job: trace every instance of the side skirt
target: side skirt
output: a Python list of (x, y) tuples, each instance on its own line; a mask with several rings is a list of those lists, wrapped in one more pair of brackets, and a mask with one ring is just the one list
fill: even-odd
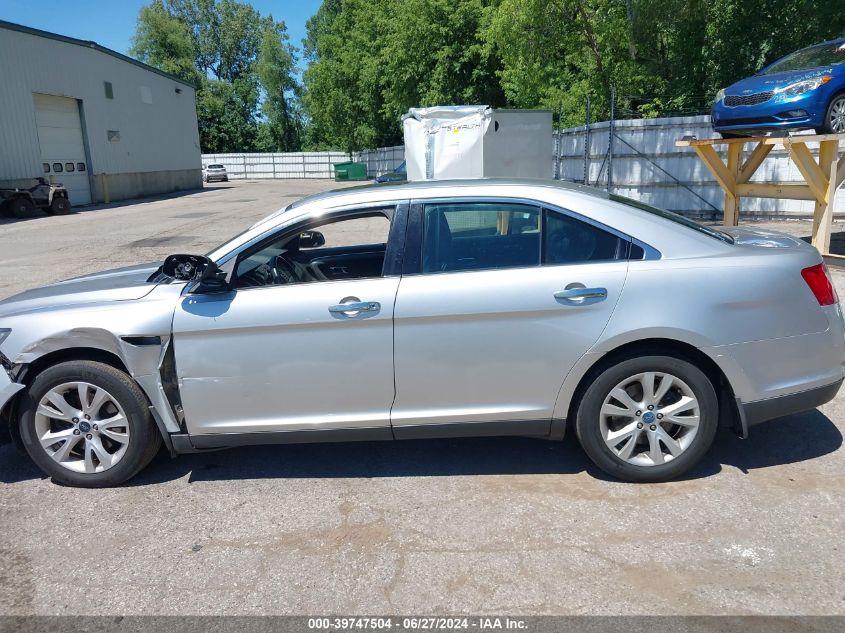
[(178, 454), (185, 454), (243, 446), (256, 445), (369, 441), (501, 436), (519, 436), (546, 439), (562, 439), (565, 420), (529, 420), (531, 421), (488, 422), (381, 427), (307, 430), (248, 433), (229, 433), (196, 435), (174, 434), (170, 436), (174, 452)]

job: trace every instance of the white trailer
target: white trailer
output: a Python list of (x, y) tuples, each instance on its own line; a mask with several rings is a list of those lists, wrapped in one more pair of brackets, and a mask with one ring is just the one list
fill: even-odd
[(488, 106), (438, 106), (426, 108), (412, 108), (403, 118), (405, 152), (408, 180), (424, 180), (454, 178), (507, 177), (552, 178), (551, 146), (552, 130), (552, 112), (540, 110), (495, 110)]

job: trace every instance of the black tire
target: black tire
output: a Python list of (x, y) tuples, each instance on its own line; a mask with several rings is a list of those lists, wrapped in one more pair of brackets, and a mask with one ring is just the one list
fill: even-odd
[[(151, 416), (147, 399), (136, 383), (125, 373), (109, 365), (92, 361), (70, 361), (55, 365), (39, 374), (29, 388), (23, 403), (20, 419), (21, 438), (28, 453), (38, 467), (46, 473), (55, 483), (77, 487), (98, 488), (120, 485), (134, 476), (152, 460), (161, 446), (162, 438)], [(124, 455), (114, 466), (103, 471), (89, 474), (72, 471), (53, 460), (41, 446), (36, 433), (35, 411), (42, 398), (52, 389), (62, 384), (75, 381), (86, 382), (106, 390), (121, 406), (126, 416), (129, 435), (128, 446)]]
[(20, 197), (7, 201), (6, 206), (6, 211), (10, 216), (22, 219), (30, 218), (35, 216), (37, 208), (31, 200), (23, 197)]
[(831, 124), (832, 114), (835, 107), (845, 106), (845, 93), (839, 93), (832, 98), (825, 112), (825, 116), (823, 126), (815, 129), (818, 134), (837, 134), (845, 132), (845, 130), (836, 131)]
[(64, 197), (55, 197), (52, 202), (49, 208), (48, 213), (55, 215), (65, 215), (70, 213), (71, 209), (71, 205), (68, 199)]
[[(718, 425), (718, 400), (713, 386), (707, 376), (693, 364), (679, 357), (655, 355), (630, 358), (604, 370), (586, 390), (579, 404), (576, 419), (576, 432), (582, 447), (594, 463), (605, 472), (619, 479), (631, 482), (659, 482), (675, 479), (697, 464), (712, 445)], [(697, 432), (685, 450), (676, 457), (659, 465), (638, 465), (627, 462), (613, 452), (603, 440), (600, 423), (602, 406), (613, 389), (628, 378), (644, 372), (666, 372), (678, 378), (688, 386), (699, 403), (699, 423)]]
[(229, 181), (228, 176), (227, 176), (222, 179), (223, 182), (227, 182)]

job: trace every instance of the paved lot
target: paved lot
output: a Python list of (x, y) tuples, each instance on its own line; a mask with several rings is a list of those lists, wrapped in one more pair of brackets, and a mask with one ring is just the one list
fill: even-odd
[[(845, 465), (841, 448), (845, 419), (845, 396), (818, 410), (756, 427), (746, 442), (722, 432), (704, 465), (684, 481), (658, 485), (631, 485), (607, 480), (590, 465), (572, 437), (561, 443), (516, 439), (494, 439), (258, 447), (170, 459), (162, 455), (128, 487), (103, 491), (67, 489), (51, 484), (9, 446), (0, 447), (0, 614), (315, 614), (338, 613), (703, 614), (845, 614)], [(88, 211), (69, 217), (0, 222), (0, 297), (43, 282), (119, 265), (158, 260), (170, 252), (204, 252), (291, 199), (330, 186), (320, 181), (225, 183), (191, 195)], [(809, 222), (778, 226), (797, 234), (809, 233)], [(845, 297), (845, 273), (834, 273), (840, 296)]]

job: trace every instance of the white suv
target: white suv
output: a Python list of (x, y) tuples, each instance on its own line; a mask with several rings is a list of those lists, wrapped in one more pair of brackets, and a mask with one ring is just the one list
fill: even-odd
[(225, 166), (221, 164), (211, 164), (203, 167), (203, 180), (207, 183), (216, 180), (227, 182), (228, 180), (228, 175)]

